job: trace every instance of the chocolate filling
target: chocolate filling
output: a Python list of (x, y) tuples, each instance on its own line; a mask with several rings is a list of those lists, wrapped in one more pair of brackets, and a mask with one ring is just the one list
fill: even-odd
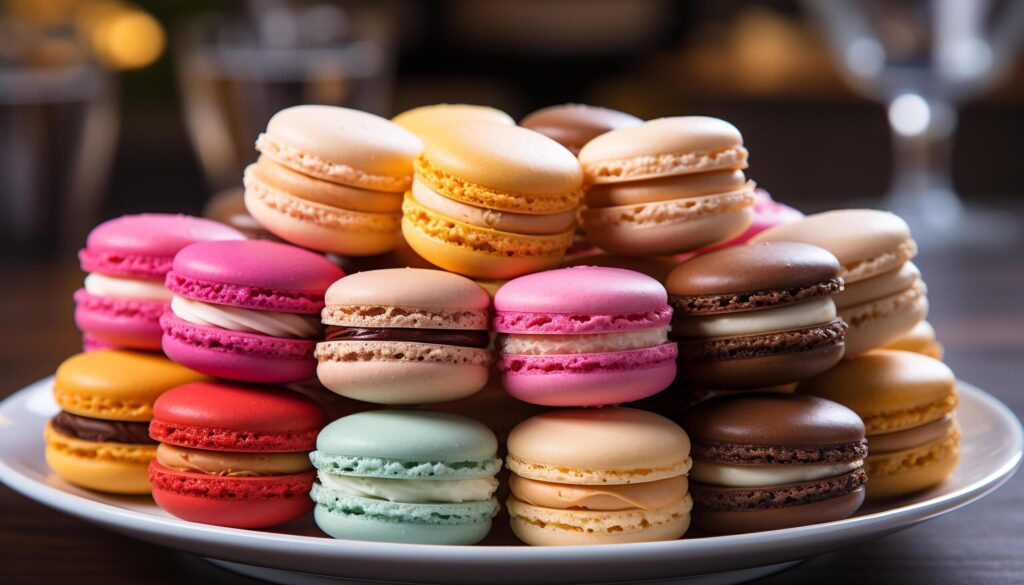
[(117, 421), (91, 418), (60, 411), (51, 421), (52, 427), (59, 433), (66, 436), (83, 440), (97, 442), (108, 442), (132, 444), (158, 444), (149, 435), (149, 422), (141, 422)]
[(328, 325), (326, 329), (326, 341), (398, 341), (437, 344), (476, 348), (486, 348), (490, 340), (488, 331), (466, 330), (452, 330), (417, 328), (369, 328)]

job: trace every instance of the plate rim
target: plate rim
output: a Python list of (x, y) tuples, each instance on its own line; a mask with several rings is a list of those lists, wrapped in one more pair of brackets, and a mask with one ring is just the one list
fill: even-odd
[[(666, 559), (685, 550), (689, 554), (709, 553), (724, 547), (737, 548), (762, 544), (767, 537), (774, 541), (801, 540), (840, 531), (856, 534), (860, 528), (873, 533), (898, 530), (958, 509), (991, 493), (1007, 482), (1020, 466), (1024, 457), (1024, 430), (1018, 417), (1000, 400), (972, 384), (958, 380), (958, 389), (985, 403), (1010, 423), (1011, 445), (1016, 447), (1009, 459), (983, 477), (955, 491), (911, 504), (838, 521), (767, 532), (655, 542), (621, 544), (616, 546), (582, 545), (559, 547), (533, 547), (517, 545), (473, 546), (449, 546), (338, 540), (317, 536), (297, 535), (203, 525), (169, 517), (156, 516), (85, 498), (38, 481), (11, 467), (7, 461), (8, 452), (0, 444), (0, 481), (14, 491), (43, 505), (110, 530), (155, 536), (170, 537), (175, 541), (190, 540), (199, 544), (213, 544), (254, 549), (282, 549), (314, 556), (329, 556), (336, 561), (358, 558), (362, 562), (394, 561), (398, 558), (431, 564), (531, 563), (535, 566), (556, 562), (571, 556), (575, 562), (627, 560), (632, 562)], [(51, 375), (24, 387), (0, 401), (0, 412), (10, 407), (12, 401), (25, 401), (53, 383)], [(80, 500), (86, 500), (89, 506), (79, 507)]]

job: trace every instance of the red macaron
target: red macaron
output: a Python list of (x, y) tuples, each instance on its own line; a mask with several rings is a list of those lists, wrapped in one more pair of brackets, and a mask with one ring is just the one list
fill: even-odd
[(315, 474), (307, 453), (314, 449), (317, 435), (326, 422), (321, 407), (303, 395), (282, 389), (218, 382), (200, 382), (177, 387), (163, 394), (154, 405), (150, 436), (161, 443), (148, 471), (155, 501), (170, 514), (192, 522), (241, 528), (262, 528), (287, 522), (308, 513), (312, 507), (309, 493)]

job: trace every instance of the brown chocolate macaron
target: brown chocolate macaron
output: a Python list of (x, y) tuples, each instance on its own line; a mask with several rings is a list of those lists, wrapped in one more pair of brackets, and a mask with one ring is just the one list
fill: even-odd
[(792, 383), (820, 373), (835, 365), (843, 356), (846, 325), (838, 316), (831, 296), (843, 289), (839, 262), (830, 252), (816, 246), (790, 242), (774, 242), (725, 248), (697, 256), (678, 265), (667, 277), (666, 284), (674, 310), (672, 336), (679, 344), (679, 383), (688, 386), (721, 389), (751, 389)]
[(779, 529), (839, 520), (851, 516), (863, 503), (867, 478), (862, 464), (867, 452), (864, 423), (852, 410), (828, 400), (804, 395), (771, 393), (742, 393), (713, 398), (698, 404), (683, 416), (682, 423), (692, 442), (693, 467), (690, 472), (690, 490), (694, 500), (693, 520), (697, 529), (710, 534), (734, 534)]
[(566, 147), (574, 154), (578, 154), (583, 145), (601, 134), (624, 127), (639, 125), (643, 120), (630, 114), (606, 108), (581, 104), (568, 103), (543, 108), (525, 116), (519, 125), (545, 135)]

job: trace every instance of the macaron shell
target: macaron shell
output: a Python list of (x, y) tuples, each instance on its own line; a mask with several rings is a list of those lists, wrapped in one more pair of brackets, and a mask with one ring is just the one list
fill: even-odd
[(512, 530), (518, 538), (527, 544), (537, 546), (598, 545), (661, 541), (678, 539), (686, 532), (690, 524), (693, 501), (685, 494), (678, 503), (660, 510), (643, 510), (638, 508), (618, 511), (594, 511), (578, 509), (554, 509), (535, 506), (519, 501), (513, 497), (506, 504), (510, 512)]
[(840, 310), (840, 317), (850, 325), (846, 335), (846, 357), (853, 357), (874, 349), (882, 347), (906, 334), (927, 317), (929, 309), (929, 302), (925, 294), (926, 289), (920, 281), (917, 286), (907, 291), (864, 304)]
[(131, 495), (151, 493), (146, 471), (147, 466), (155, 455), (156, 447), (152, 445), (136, 445), (88, 441), (65, 436), (57, 433), (48, 422), (44, 431), (46, 463), (55, 474), (69, 483), (89, 489), (110, 493)]
[(289, 194), (271, 189), (257, 179), (248, 177), (246, 181), (245, 203), (250, 213), (264, 228), (285, 241), (314, 250), (354, 256), (372, 256), (386, 253), (396, 249), (399, 240), (400, 214), (367, 213), (332, 207), (300, 199)]
[[(660, 282), (646, 275), (625, 269), (591, 266), (578, 266), (523, 276), (512, 281), (500, 288), (495, 297), (495, 309), (499, 312), (548, 313), (572, 315), (637, 313), (662, 311), (667, 306), (667, 294)], [(505, 332), (536, 332), (534, 328), (519, 324), (512, 328), (498, 329)], [(571, 296), (564, 294), (568, 289), (575, 292)]]
[(245, 382), (268, 383), (300, 382), (315, 377), (316, 361), (313, 356), (316, 344), (315, 340), (287, 339), (201, 326), (186, 322), (169, 313), (160, 318), (163, 331), (162, 348), (167, 356), (176, 362), (210, 376)]
[(339, 280), (329, 287), (326, 294), (326, 305), (363, 305), (370, 306), (477, 311), (486, 311), (490, 305), (490, 300), (486, 292), (470, 279), (444, 271), (414, 268), (395, 268), (367, 271), (349, 275)]
[(740, 534), (782, 529), (841, 520), (852, 516), (861, 506), (865, 498), (865, 489), (861, 488), (849, 494), (807, 504), (794, 505), (778, 508), (767, 508), (752, 510), (713, 510), (695, 503), (693, 512), (694, 520), (694, 527), (702, 533), (715, 535)]
[(173, 387), (204, 379), (205, 375), (173, 362), (160, 354), (107, 349), (78, 354), (66, 360), (56, 370), (53, 392), (55, 399), (61, 409), (74, 414), (95, 418), (126, 421), (147, 421), (151, 419), (153, 402), (164, 392)]
[(791, 383), (822, 373), (839, 363), (844, 354), (844, 342), (839, 342), (819, 346), (808, 350), (783, 353), (777, 353), (742, 359), (707, 361), (691, 361), (680, 359), (678, 380), (681, 384), (695, 388), (714, 388), (738, 390), (750, 390)]
[(783, 203), (775, 202), (765, 190), (758, 188), (755, 191), (754, 216), (751, 225), (741, 234), (734, 239), (711, 246), (705, 249), (694, 251), (698, 254), (724, 247), (738, 245), (749, 242), (754, 236), (775, 226), (797, 222), (805, 217), (804, 213)]
[(546, 406), (599, 406), (625, 403), (648, 397), (667, 388), (676, 377), (675, 344), (667, 343), (656, 347), (624, 351), (582, 354), (548, 355), (502, 355), (499, 364), (502, 374), (503, 386), (510, 395), (525, 402)]
[(245, 168), (243, 180), (258, 182), (264, 189), (289, 194), (298, 199), (331, 208), (336, 208), (372, 214), (400, 213), (402, 193), (396, 192), (368, 190), (322, 180), (302, 174), (277, 163), (266, 157), (260, 157), (257, 162)]
[(911, 331), (886, 345), (883, 349), (910, 351), (940, 360), (944, 358), (944, 347), (937, 339), (933, 327), (926, 321), (920, 321)]
[(302, 474), (246, 477), (225, 477), (171, 470), (154, 461), (149, 468), (149, 475), (153, 488), (153, 498), (162, 509), (179, 518), (198, 523), (237, 528), (263, 528), (285, 523), (307, 514), (314, 506), (307, 494), (316, 474), (312, 471)]
[(748, 183), (743, 170), (726, 170), (684, 175), (675, 175), (624, 183), (610, 183), (592, 186), (586, 190), (585, 200), (588, 207), (596, 208), (635, 205), (733, 192), (747, 188), (753, 188), (753, 183)]
[(915, 449), (894, 453), (889, 453), (868, 457), (865, 461), (865, 468), (868, 473), (867, 496), (871, 499), (880, 499), (908, 495), (940, 484), (952, 474), (960, 460), (959, 442), (961, 435), (958, 427), (953, 433), (939, 440)]
[(392, 122), (406, 129), (423, 140), (428, 140), (432, 135), (446, 131), (453, 126), (466, 124), (487, 123), (512, 126), (516, 124), (511, 116), (500, 110), (487, 106), (467, 104), (435, 104), (417, 107), (403, 112), (393, 117)]
[(484, 539), (490, 531), (492, 524), (490, 520), (478, 523), (446, 525), (388, 521), (352, 514), (339, 514), (322, 505), (317, 505), (314, 510), (314, 519), (319, 528), (336, 539), (417, 544), (450, 545), (473, 545)]
[(159, 324), (159, 317), (169, 309), (169, 304), (157, 301), (103, 297), (91, 294), (83, 288), (74, 292), (75, 308), (74, 316), (76, 327), (109, 348), (118, 347), (130, 349), (159, 350), (161, 332)]
[[(752, 208), (749, 205), (687, 217), (685, 212), (683, 217), (672, 220), (638, 223), (630, 218), (631, 208), (627, 207), (588, 209), (583, 212), (583, 227), (591, 243), (608, 253), (633, 256), (662, 255), (679, 253), (700, 248), (721, 242), (739, 235), (750, 225), (753, 215)], [(665, 202), (644, 205), (655, 216), (662, 215), (662, 209), (669, 210), (667, 216), (677, 215), (672, 211), (688, 209), (688, 200), (673, 200)]]

